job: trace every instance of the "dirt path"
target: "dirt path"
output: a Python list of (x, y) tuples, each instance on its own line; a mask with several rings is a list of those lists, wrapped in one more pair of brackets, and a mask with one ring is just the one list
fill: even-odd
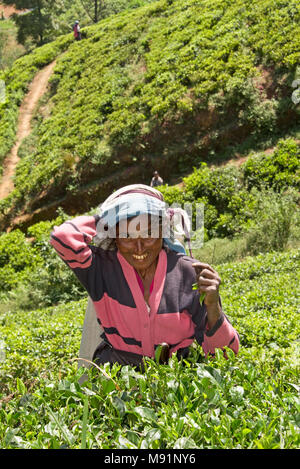
[(3, 163), (3, 175), (0, 182), (0, 200), (6, 197), (14, 188), (12, 178), (15, 172), (16, 166), (19, 160), (18, 154), (18, 150), (23, 139), (29, 135), (31, 131), (31, 125), (30, 125), (33, 114), (39, 100), (46, 91), (49, 78), (54, 68), (56, 60), (37, 73), (29, 87), (29, 91), (25, 97), (19, 111), (19, 115), (17, 131), (15, 144)]
[(17, 10), (14, 6), (4, 5), (0, 2), (0, 18), (3, 13), (4, 20), (10, 17), (13, 13), (21, 14), (29, 10), (23, 9), (25, 10)]

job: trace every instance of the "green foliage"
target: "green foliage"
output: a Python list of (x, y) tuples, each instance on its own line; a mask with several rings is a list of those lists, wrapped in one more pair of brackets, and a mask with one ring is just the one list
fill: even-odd
[(3, 70), (7, 68), (12, 66), (14, 61), (22, 55), (23, 55), (25, 51), (23, 46), (17, 43), (16, 36), (16, 29), (15, 25), (12, 20), (2, 20), (0, 23), (0, 70)]
[[(18, 7), (31, 9), (26, 14), (20, 15), (16, 15), (14, 19), (18, 28), (17, 39), (20, 44), (26, 44), (29, 37), (35, 44), (41, 45), (45, 43), (45, 39), (49, 33), (52, 25), (51, 22), (51, 14), (56, 2), (53, 0), (48, 1), (40, 0), (37, 2), (30, 0), (21, 0), (17, 1)], [(10, 2), (10, 0), (4, 0), (4, 2)]]
[(241, 346), (238, 357), (227, 349), (227, 360), (218, 349), (215, 358), (204, 358), (201, 348), (195, 345), (187, 361), (179, 361), (173, 356), (167, 365), (159, 365), (153, 360), (147, 360), (145, 373), (141, 373), (128, 366), (123, 368), (105, 365), (101, 368), (106, 374), (97, 369), (86, 370), (86, 380), (80, 385), (78, 381), (85, 369), (77, 369), (77, 359), (86, 300), (62, 305), (57, 307), (13, 314), (8, 311), (0, 315), (0, 336), (2, 343), (1, 375), (6, 378), (0, 380), (0, 439), (2, 448), (22, 448), (154, 449), (195, 448), (204, 449), (296, 449), (299, 445), (299, 348), (297, 340), (299, 333), (298, 313), (299, 303), (299, 269), (294, 269), (300, 262), (299, 250), (287, 253), (265, 255), (217, 267), (223, 281), (221, 296), (224, 310), (240, 334)]
[(288, 187), (300, 188), (300, 148), (299, 143), (292, 139), (287, 139), (285, 140), (280, 140), (273, 153), (269, 154), (258, 155), (248, 158), (242, 167), (244, 182), (248, 188), (266, 186), (271, 187), (279, 191)]
[(70, 270), (59, 258), (49, 242), (51, 232), (54, 226), (61, 224), (67, 217), (63, 214), (51, 222), (41, 222), (28, 228), (27, 237), (19, 229), (0, 236), (0, 278), (1, 282), (0, 297), (2, 301), (1, 308), (14, 307), (27, 310), (32, 308), (43, 307), (85, 296), (85, 292)]
[[(136, 8), (154, 0), (150, 0), (115, 0), (111, 1), (97, 0), (87, 0), (83, 2), (80, 0), (60, 0), (56, 1), (52, 0), (13, 0), (3, 0), (3, 3), (14, 6), (18, 9), (24, 9), (28, 11), (21, 15), (14, 15), (13, 18), (17, 27), (17, 38), (19, 43), (23, 44), (28, 48), (50, 42), (60, 35), (69, 33), (72, 29), (75, 18), (80, 19), (81, 26), (86, 26), (94, 22), (98, 22), (102, 18), (115, 14), (127, 9)], [(95, 2), (97, 5), (97, 15), (95, 18)]]
[(182, 187), (163, 185), (165, 186), (160, 186), (157, 188), (163, 195), (165, 202), (170, 206), (174, 204), (179, 204), (181, 207), (187, 200), (185, 194), (185, 193)]
[(202, 262), (207, 263), (211, 265), (219, 265), (228, 262), (233, 262), (238, 261), (244, 258), (246, 254), (246, 243), (244, 237), (235, 237), (233, 238), (213, 238), (206, 241), (202, 247), (197, 249), (193, 249), (193, 253), (194, 257)]
[(241, 185), (239, 181), (239, 173), (237, 168), (230, 166), (223, 168), (212, 170), (208, 167), (206, 163), (202, 163), (199, 169), (194, 169), (194, 172), (189, 176), (183, 179), (186, 192), (191, 194), (194, 199), (205, 198), (219, 211), (222, 212), (228, 205), (234, 195), (241, 189)]
[(2, 234), (0, 237), (0, 268), (1, 290), (9, 290), (16, 286), (19, 281), (23, 281), (25, 276), (29, 275), (33, 268), (41, 263), (41, 259), (36, 250), (31, 247), (24, 234), (20, 230), (16, 230), (7, 234)]
[(230, 216), (228, 213), (220, 216), (219, 221), (213, 230), (217, 231), (221, 222), (226, 223), (227, 228), (231, 222), (233, 231), (236, 230), (235, 235), (228, 238), (213, 238), (209, 240), (205, 240), (204, 245), (201, 249), (195, 249), (193, 253), (194, 257), (210, 264), (215, 263), (219, 264), (242, 259), (248, 255), (254, 255), (274, 251), (283, 251), (289, 247), (299, 246), (300, 240), (300, 212), (298, 207), (299, 201), (299, 194), (291, 189), (285, 192), (275, 192), (272, 190), (264, 188), (259, 191), (253, 188), (250, 193), (253, 203), (250, 210), (250, 206), (246, 207), (247, 213), (247, 218), (244, 218), (242, 214), (237, 212), (234, 216)]
[[(194, 168), (193, 173), (183, 179), (182, 187), (165, 186), (160, 189), (169, 204), (177, 203), (182, 206), (185, 202), (196, 202), (204, 204), (204, 224), (209, 238), (222, 238), (228, 236), (247, 236), (249, 243), (249, 254), (256, 254), (262, 246), (256, 251), (252, 250), (255, 243), (250, 241), (250, 235), (249, 228), (252, 222), (257, 237), (266, 242), (264, 250), (268, 251), (267, 243), (270, 249), (282, 249), (284, 245), (283, 238), (284, 231), (287, 240), (289, 236), (293, 215), (299, 212), (297, 194), (292, 192), (299, 189), (300, 160), (299, 155), (299, 142), (293, 139), (279, 140), (272, 154), (259, 153), (251, 156), (239, 167), (229, 165), (217, 168), (210, 168), (206, 163), (202, 163), (199, 168)], [(279, 228), (274, 227), (274, 223), (282, 224), (282, 235), (279, 236)], [(282, 241), (274, 241), (278, 235)], [(291, 189), (291, 193), (286, 193), (287, 189)], [(269, 237), (269, 242), (265, 241), (267, 236)], [(278, 191), (278, 196), (273, 193)]]
[(299, 209), (297, 203), (299, 204), (299, 193), (291, 191), (276, 193), (270, 190), (263, 190), (259, 191), (255, 190), (254, 193), (257, 200), (256, 209), (250, 222), (245, 230), (246, 250), (250, 254), (255, 255), (261, 252), (278, 251), (282, 251), (286, 248), (291, 234), (293, 222), (299, 224), (300, 218)]
[(1, 123), (0, 130), (0, 160), (1, 164), (14, 142), (17, 125), (18, 108), (30, 82), (33, 78), (38, 69), (45, 66), (55, 59), (58, 54), (67, 48), (72, 40), (71, 36), (67, 37), (59, 38), (56, 42), (49, 44), (37, 49), (32, 53), (16, 60), (13, 66), (10, 70), (5, 70), (0, 77), (6, 84), (6, 99), (4, 103), (0, 103), (0, 119)]
[[(51, 83), (52, 97), (50, 101), (51, 115), (40, 124), (36, 151), (27, 154), (20, 163), (15, 179), (15, 191), (7, 206), (21, 207), (39, 194), (41, 185), (50, 199), (75, 191), (80, 186), (130, 166), (133, 160), (142, 165), (153, 156), (160, 155), (172, 162), (172, 172), (208, 158), (212, 153), (247, 138), (265, 139), (281, 126), (286, 127), (298, 110), (287, 95), (292, 93), (291, 85), (296, 72), (299, 30), (299, 11), (295, 1), (257, 0), (250, 5), (249, 1), (203, 3), (199, 11), (199, 1), (191, 0), (168, 2), (161, 0), (105, 19), (86, 30), (86, 40), (70, 45), (71, 34), (58, 40), (65, 44), (57, 50), (58, 61)], [(27, 58), (22, 61), (22, 74), (15, 68), (7, 77), (8, 87), (15, 86), (17, 99), (9, 98), (0, 137), (0, 154), (4, 155), (12, 143), (17, 109), (28, 81), (33, 77), (32, 62)], [(58, 42), (51, 44), (51, 51)], [(22, 87), (18, 84), (22, 75)], [(44, 48), (34, 53), (41, 54)], [(67, 48), (66, 54), (59, 55)]]

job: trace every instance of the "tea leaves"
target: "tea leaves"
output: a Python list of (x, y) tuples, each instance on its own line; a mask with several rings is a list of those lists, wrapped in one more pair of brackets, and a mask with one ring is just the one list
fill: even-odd
[[(224, 310), (240, 334), (241, 346), (238, 356), (228, 349), (225, 357), (219, 349), (214, 357), (204, 357), (201, 348), (195, 344), (188, 359), (180, 361), (173, 356), (167, 365), (160, 365), (150, 359), (146, 360), (145, 373), (141, 373), (128, 366), (102, 366), (103, 370), (78, 368), (76, 358), (79, 347), (86, 299), (35, 311), (0, 314), (0, 335), (5, 348), (5, 359), (1, 361), (0, 414), (0, 438), (2, 448), (129, 448), (133, 449), (208, 448), (297, 448), (299, 444), (299, 292), (299, 250), (282, 253), (271, 253), (247, 259), (239, 263), (223, 264), (219, 270), (224, 280), (221, 293)], [(87, 379), (80, 381), (84, 373)]]

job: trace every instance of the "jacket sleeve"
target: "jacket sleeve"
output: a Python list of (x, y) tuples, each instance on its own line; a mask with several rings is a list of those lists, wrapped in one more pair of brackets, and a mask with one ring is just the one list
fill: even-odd
[(230, 348), (237, 354), (239, 349), (239, 336), (237, 332), (233, 327), (223, 312), (221, 317), (211, 329), (206, 328), (204, 334), (204, 338), (202, 343), (202, 347), (205, 355), (210, 354), (214, 354), (216, 348), (222, 349), (226, 346)]
[[(208, 328), (207, 321), (207, 312), (204, 303), (200, 304), (200, 293), (192, 288), (196, 281), (196, 276), (194, 268), (191, 266), (196, 260), (182, 255), (181, 268), (181, 272), (183, 280), (182, 290), (186, 296), (192, 298), (189, 309), (188, 309), (195, 327), (195, 339), (202, 347), (205, 355), (214, 354), (216, 348), (222, 349), (225, 347), (229, 347), (236, 353), (238, 353), (239, 345), (239, 336), (237, 332), (233, 327), (224, 313), (223, 310), (220, 318), (211, 329)], [(219, 298), (220, 306), (222, 310), (222, 304), (221, 298)]]
[(98, 216), (80, 216), (70, 221), (66, 221), (61, 225), (59, 227), (55, 226), (51, 236), (50, 242), (61, 258), (72, 270), (77, 268), (84, 269), (90, 267), (92, 260), (92, 251), (88, 244), (91, 242), (96, 233), (96, 225), (99, 218)]

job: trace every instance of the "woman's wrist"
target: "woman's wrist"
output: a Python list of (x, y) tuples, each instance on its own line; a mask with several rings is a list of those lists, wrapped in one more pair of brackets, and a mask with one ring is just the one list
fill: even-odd
[(208, 305), (204, 305), (206, 306), (207, 318), (207, 325), (209, 329), (212, 329), (216, 323), (222, 316), (223, 313), (222, 312), (221, 306), (219, 302), (215, 303), (213, 303)]

